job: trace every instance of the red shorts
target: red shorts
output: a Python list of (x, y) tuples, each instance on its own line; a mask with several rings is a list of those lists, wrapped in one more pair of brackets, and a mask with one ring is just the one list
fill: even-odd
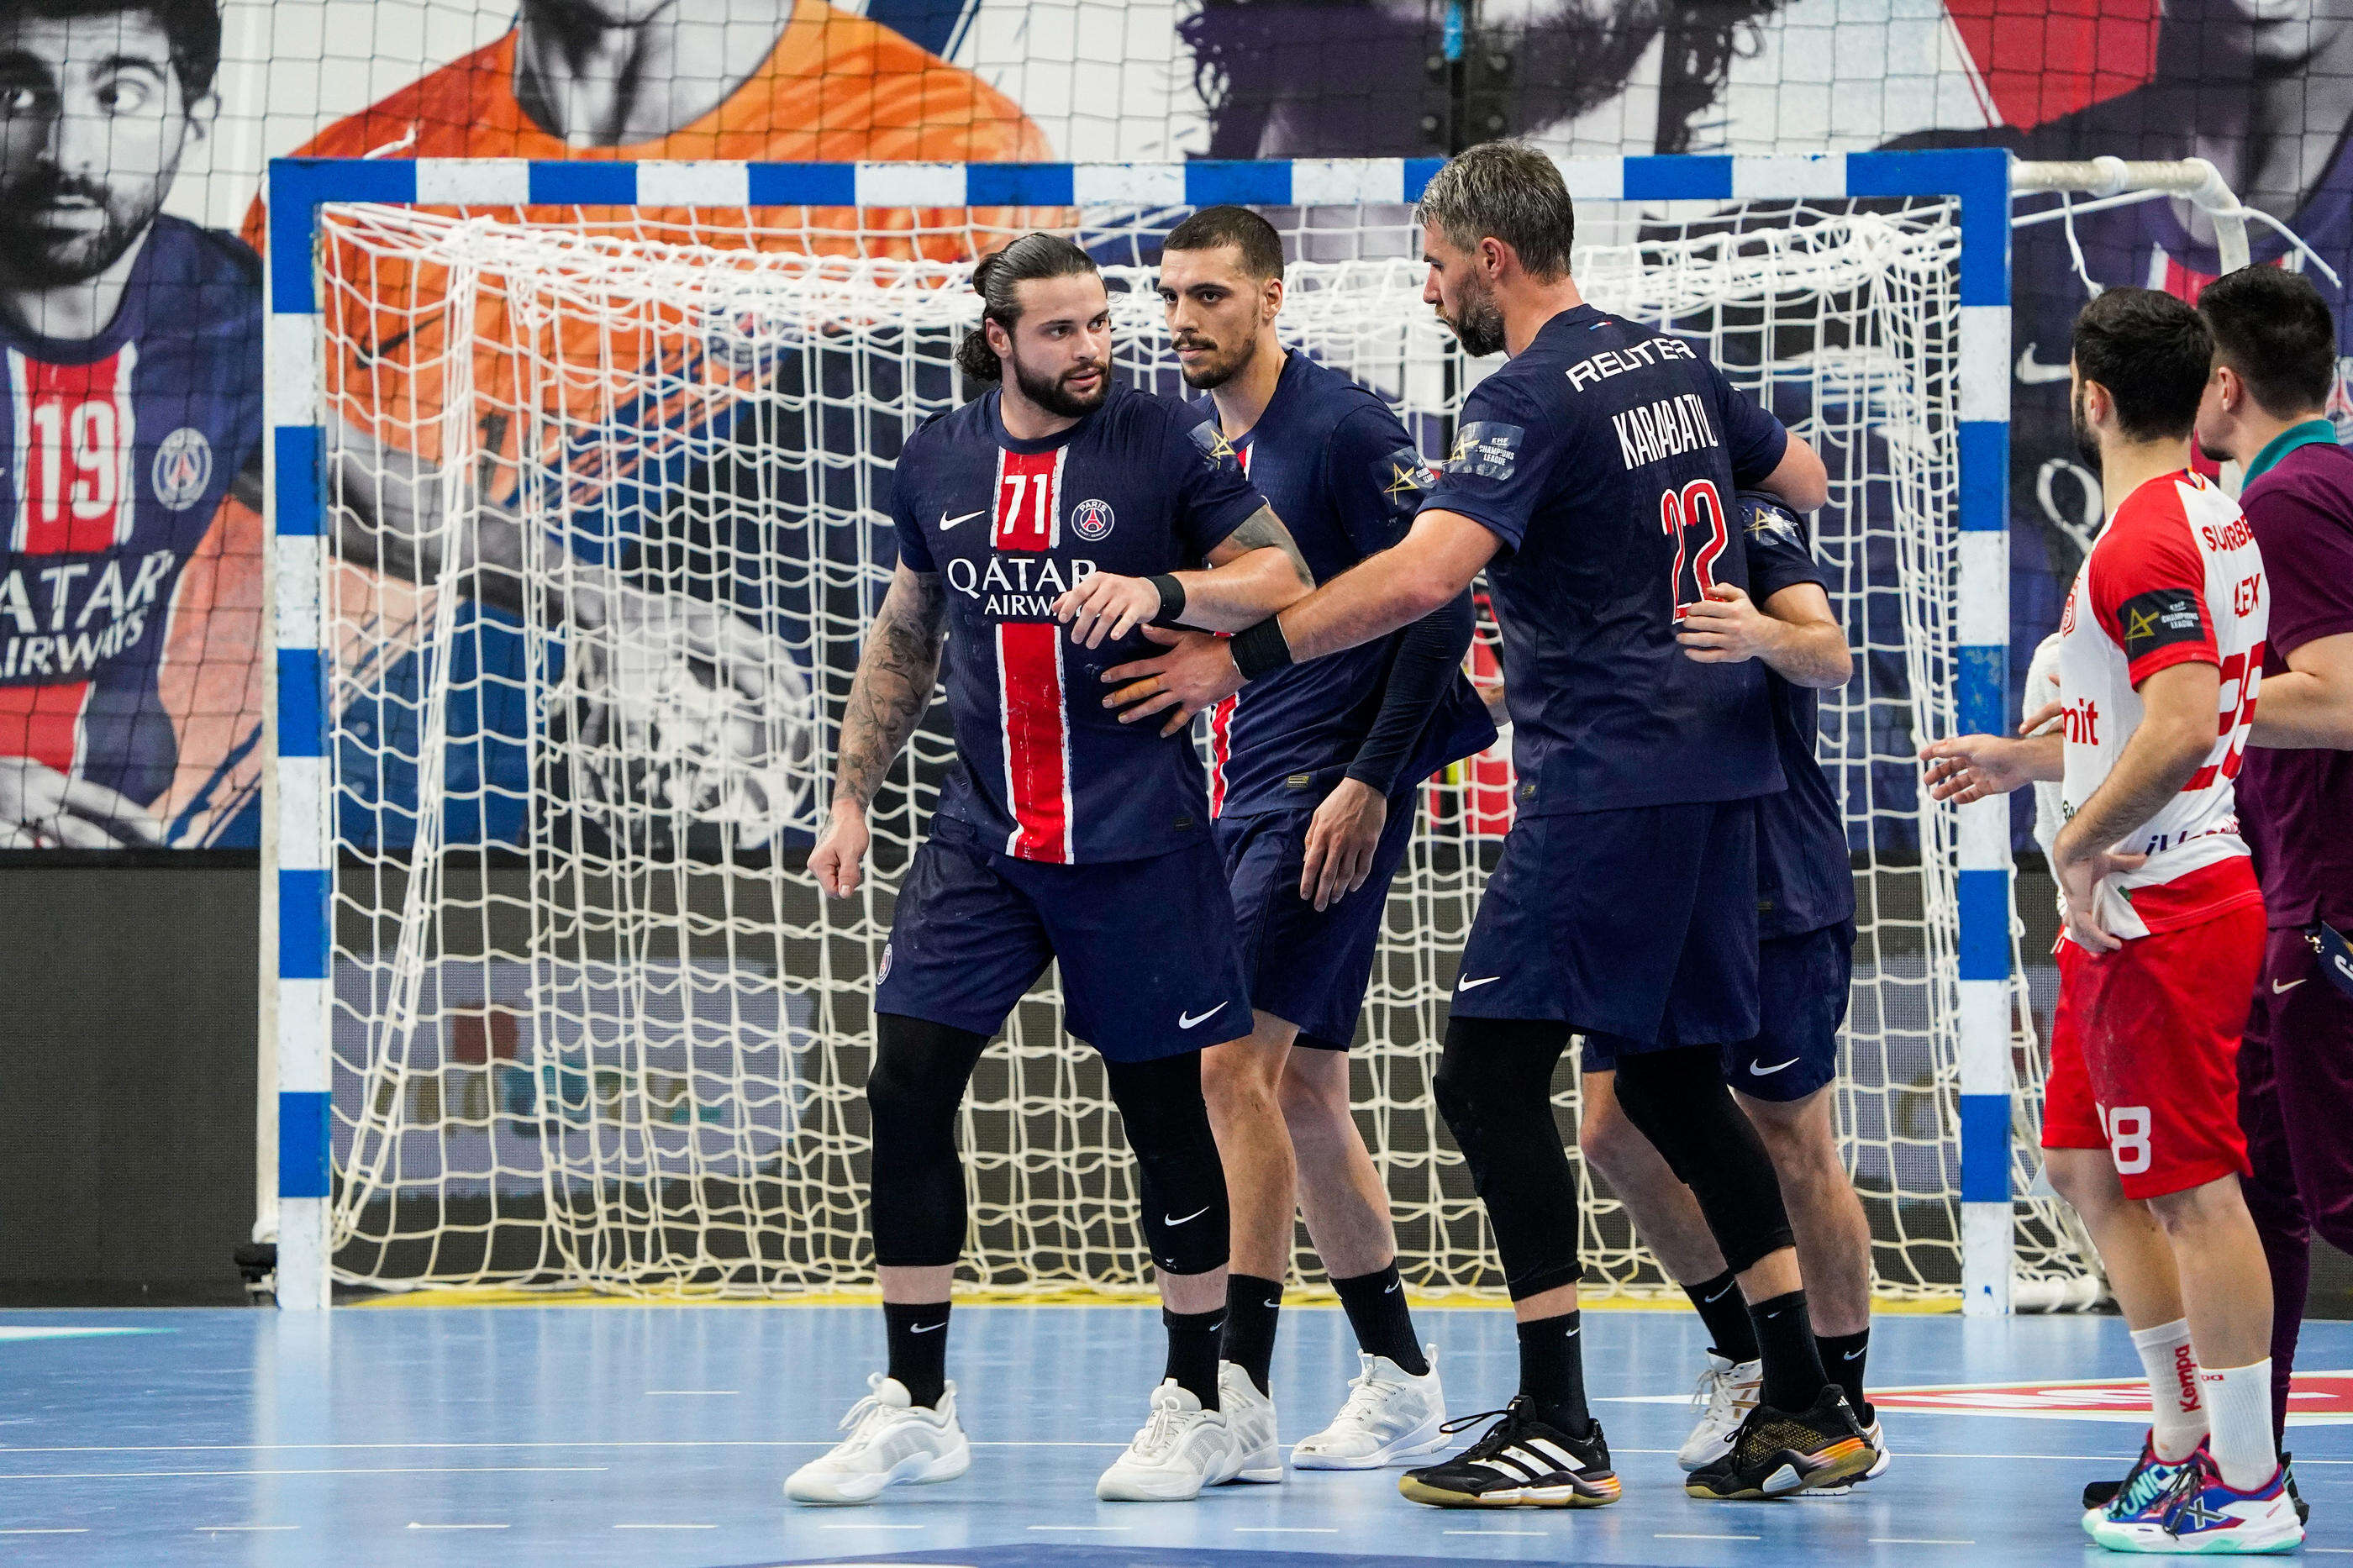
[(2107, 1149), (2129, 1199), (2164, 1196), (2250, 1170), (2238, 1106), (2237, 1056), (2264, 948), (2266, 916), (2258, 903), (2242, 905), (2200, 923), (2128, 941), (2115, 953), (2093, 954), (2071, 940), (2059, 942), (2060, 998), (2054, 1022), (2041, 1143), (2046, 1149)]

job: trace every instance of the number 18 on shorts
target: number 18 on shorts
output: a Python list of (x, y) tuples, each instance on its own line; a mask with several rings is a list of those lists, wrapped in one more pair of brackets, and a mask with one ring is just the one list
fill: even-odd
[(2238, 1113), (2237, 1058), (2263, 946), (2266, 921), (2261, 903), (2241, 905), (2196, 924), (2134, 939), (2114, 952), (2094, 955), (2070, 940), (2060, 942), (2061, 996), (2054, 1020), (2042, 1142), (2045, 1149), (2104, 1149), (2109, 1153), (2126, 1197), (2140, 1200), (2186, 1191), (2250, 1168)]

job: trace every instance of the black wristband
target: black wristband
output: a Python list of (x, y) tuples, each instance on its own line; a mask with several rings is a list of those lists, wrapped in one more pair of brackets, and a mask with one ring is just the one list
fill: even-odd
[(1187, 595), (1182, 584), (1172, 573), (1151, 575), (1145, 579), (1159, 594), (1160, 608), (1151, 624), (1162, 626), (1176, 626), (1186, 606)]
[(1271, 671), (1290, 666), (1294, 659), (1279, 623), (1279, 617), (1271, 616), (1232, 636), (1229, 651), (1245, 682), (1253, 680)]

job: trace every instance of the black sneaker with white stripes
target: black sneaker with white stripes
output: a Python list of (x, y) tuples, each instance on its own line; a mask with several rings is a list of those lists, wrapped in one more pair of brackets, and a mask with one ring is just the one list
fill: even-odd
[(1408, 1471), (1399, 1480), (1399, 1492), (1411, 1500), (1440, 1508), (1594, 1508), (1617, 1500), (1621, 1492), (1599, 1422), (1591, 1422), (1583, 1436), (1574, 1437), (1535, 1416), (1525, 1397), (1515, 1397), (1504, 1410), (1482, 1413), (1448, 1423), (1441, 1430), (1451, 1434), (1494, 1416), (1497, 1423), (1462, 1453), (1436, 1465)]

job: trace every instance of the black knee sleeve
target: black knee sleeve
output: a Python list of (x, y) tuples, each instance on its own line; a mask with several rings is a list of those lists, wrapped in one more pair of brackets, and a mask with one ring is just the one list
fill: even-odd
[(878, 1264), (886, 1267), (938, 1267), (957, 1263), (966, 1234), (965, 1191), (955, 1138), (955, 1119), (975, 1066), (987, 1044), (987, 1037), (921, 1019), (881, 1013), (876, 1018), (878, 1047), (866, 1090), (872, 1125), (871, 1219)]
[(1137, 1161), (1142, 1223), (1149, 1250), (1158, 1269), (1172, 1275), (1199, 1275), (1226, 1266), (1229, 1257), (1229, 1215), (1224, 1173), (1201, 1090), (1199, 1053), (1190, 1052), (1145, 1063), (1104, 1063), (1110, 1093), (1121, 1112), (1130, 1147)]
[(1433, 1089), (1434, 1098), (1462, 1153), (1495, 1236), (1509, 1293), (1515, 1301), (1580, 1279), (1577, 1185), (1551, 1104), (1552, 1077), (1569, 1037), (1567, 1025), (1538, 1021), (1502, 1021), (1457, 1017), (1451, 1020)]
[(1722, 1079), (1717, 1047), (1702, 1046), (1620, 1054), (1616, 1063), (1616, 1095), (1629, 1120), (1648, 1137), (1677, 1175), (1691, 1187), (1728, 1267), (1736, 1274), (1793, 1242), (1776, 1172), (1754, 1124), (1736, 1106)]

